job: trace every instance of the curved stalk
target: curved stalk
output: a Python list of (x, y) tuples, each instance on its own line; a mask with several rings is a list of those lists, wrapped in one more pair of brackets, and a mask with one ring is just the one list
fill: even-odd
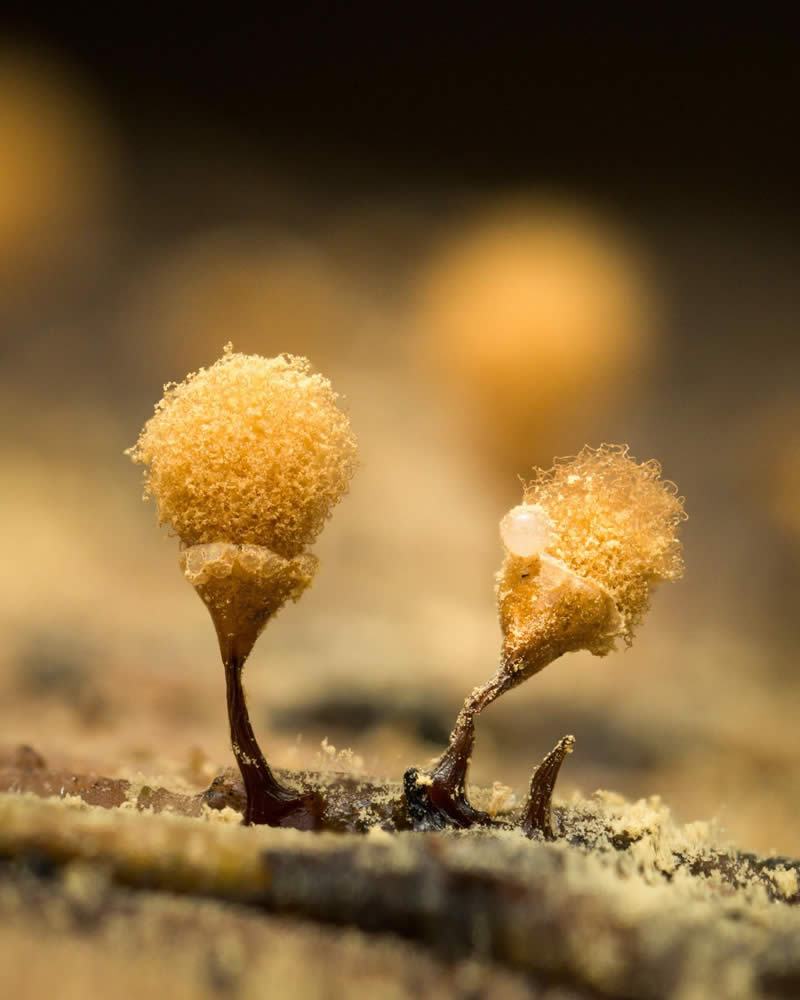
[(281, 784), (273, 774), (262, 753), (252, 729), (242, 681), (242, 673), (246, 655), (241, 655), (234, 636), (229, 636), (226, 653), (223, 658), (226, 678), (227, 703), (232, 747), (246, 790), (246, 803), (243, 824), (250, 825), (289, 826), (297, 828), (311, 828), (316, 825), (320, 812), (314, 794), (301, 794)]

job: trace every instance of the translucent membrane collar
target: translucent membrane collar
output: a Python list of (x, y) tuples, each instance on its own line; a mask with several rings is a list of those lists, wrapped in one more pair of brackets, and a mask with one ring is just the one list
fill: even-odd
[(214, 579), (221, 580), (231, 576), (268, 581), (290, 563), (267, 548), (254, 545), (238, 545), (222, 542), (217, 542), (189, 547), (182, 554), (182, 567), (187, 580), (194, 586), (200, 586)]
[(268, 620), (289, 600), (296, 601), (312, 581), (317, 565), (316, 557), (306, 552), (290, 560), (260, 546), (217, 542), (190, 547), (181, 553), (181, 567), (187, 580), (193, 585), (208, 609), (217, 631), (222, 655), (225, 660), (234, 645), (242, 662)]

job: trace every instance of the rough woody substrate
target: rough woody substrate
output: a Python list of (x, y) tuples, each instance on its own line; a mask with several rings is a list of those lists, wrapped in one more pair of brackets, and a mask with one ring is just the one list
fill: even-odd
[[(629, 803), (609, 793), (555, 805), (556, 842), (529, 841), (516, 828), (436, 833), (393, 832), (390, 808), (368, 832), (311, 833), (239, 826), (240, 814), (219, 795), (237, 805), (236, 782), (224, 775), (210, 794), (190, 796), (98, 778), (49, 774), (26, 754), (2, 769), (0, 803), (0, 950), (4, 995), (33, 996), (51, 974), (65, 996), (132, 996), (135, 984), (170, 983), (171, 995), (256, 996), (292, 976), (288, 996), (363, 995), (363, 990), (401, 997), (423, 989), (433, 996), (662, 997), (788, 997), (800, 994), (800, 868), (790, 860), (750, 856), (718, 843), (708, 823), (678, 826), (658, 798)], [(339, 812), (353, 821), (358, 801), (397, 801), (399, 785), (305, 772), (302, 779), (339, 796)], [(514, 816), (501, 807), (497, 819)], [(477, 803), (489, 793), (472, 792)]]

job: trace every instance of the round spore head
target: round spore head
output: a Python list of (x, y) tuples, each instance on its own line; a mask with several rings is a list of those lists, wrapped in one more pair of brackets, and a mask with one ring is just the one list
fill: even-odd
[(356, 442), (346, 415), (337, 405), (337, 396), (326, 377), (311, 373), (309, 360), (285, 354), (272, 358), (234, 353), (229, 344), (216, 364), (189, 375), (182, 383), (166, 385), (164, 395), (128, 455), (145, 466), (145, 495), (156, 500), (160, 521), (171, 526), (186, 546), (218, 542), (264, 546), (286, 558), (294, 558), (315, 540), (334, 506), (346, 492), (356, 466)]
[(686, 515), (674, 484), (661, 479), (661, 467), (656, 461), (637, 463), (623, 446), (604, 445), (597, 449), (586, 447), (577, 456), (557, 461), (550, 470), (537, 470), (534, 480), (526, 486), (524, 504), (543, 508), (553, 529), (546, 553), (580, 577), (597, 584), (611, 595), (621, 618), (621, 634), (628, 643), (649, 607), (649, 589), (654, 582), (679, 580), (684, 570), (677, 530)]

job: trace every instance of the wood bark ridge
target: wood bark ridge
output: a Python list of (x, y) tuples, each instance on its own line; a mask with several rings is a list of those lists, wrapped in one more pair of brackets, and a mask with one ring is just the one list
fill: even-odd
[[(398, 830), (403, 786), (347, 776), (309, 773), (280, 775), (299, 787), (314, 787), (340, 821), (340, 833), (311, 833), (290, 829), (240, 826), (229, 806), (244, 794), (231, 778), (221, 778), (202, 796), (182, 796), (160, 790), (125, 792), (122, 808), (94, 808), (73, 796), (66, 801), (0, 793), (0, 857), (53, 874), (77, 864), (94, 866), (112, 886), (208, 898), (374, 934), (391, 933), (421, 944), (432, 955), (488, 959), (542, 983), (558, 984), (591, 995), (658, 998), (691, 995), (759, 997), (797, 996), (800, 992), (800, 898), (800, 866), (784, 858), (763, 859), (718, 847), (699, 824), (680, 829), (657, 800), (632, 804), (608, 795), (554, 807), (554, 842), (526, 838), (514, 813), (499, 817), (505, 825), (426, 833)], [(17, 767), (18, 791), (35, 789), (20, 779), (25, 768)], [(9, 784), (9, 767), (1, 771), (4, 786)], [(44, 770), (30, 765), (28, 776)]]

